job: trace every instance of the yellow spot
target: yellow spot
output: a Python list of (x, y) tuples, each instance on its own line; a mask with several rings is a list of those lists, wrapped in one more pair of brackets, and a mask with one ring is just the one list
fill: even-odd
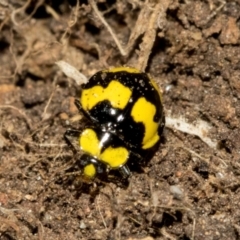
[(85, 166), (83, 170), (83, 175), (88, 178), (93, 178), (96, 174), (96, 169), (94, 165), (93, 164), (89, 164)]
[(118, 67), (112, 68), (108, 70), (105, 71), (107, 72), (111, 72), (113, 73), (118, 72), (125, 71), (129, 73), (141, 73), (140, 71), (134, 68), (128, 67), (127, 67), (121, 66), (123, 67)]
[(80, 137), (79, 142), (81, 149), (86, 152), (89, 153), (94, 156), (99, 156), (100, 152), (101, 145), (100, 147), (99, 141), (95, 132), (91, 129), (85, 129), (82, 133)]
[(158, 134), (158, 131), (153, 137), (142, 146), (143, 149), (147, 149), (152, 147), (157, 143), (160, 138)]
[(101, 154), (100, 159), (104, 162), (108, 164), (109, 164), (110, 167), (115, 168), (121, 167), (128, 159), (129, 155), (129, 153), (124, 147), (120, 147), (116, 148), (109, 147)]
[(157, 134), (158, 128), (158, 123), (154, 122), (154, 116), (156, 112), (156, 108), (153, 104), (149, 102), (143, 97), (142, 97), (137, 100), (132, 109), (131, 114), (135, 122), (142, 122), (144, 126), (145, 130), (143, 141), (142, 140), (143, 148), (146, 149), (152, 147), (158, 141), (159, 137)]
[(126, 87), (122, 84), (116, 80), (112, 80), (106, 88), (104, 88), (101, 86), (95, 86), (89, 89), (86, 89), (82, 91), (81, 99), (80, 100), (82, 104), (83, 109), (86, 110), (91, 110), (96, 104), (105, 100), (108, 100), (111, 104), (111, 106), (116, 108), (123, 109), (127, 104), (131, 96), (132, 92), (128, 87)]

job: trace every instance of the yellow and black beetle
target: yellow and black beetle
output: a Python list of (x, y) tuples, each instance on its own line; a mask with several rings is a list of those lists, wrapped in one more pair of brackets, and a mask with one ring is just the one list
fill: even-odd
[(146, 156), (154, 152), (159, 142), (162, 131), (164, 127), (164, 113), (161, 99), (161, 95), (155, 82), (150, 78), (148, 74), (141, 72), (136, 69), (127, 67), (118, 67), (107, 70), (100, 71), (93, 75), (86, 84), (83, 84), (79, 100), (74, 101), (77, 107), (89, 121), (89, 125), (82, 131), (71, 129), (66, 131), (64, 137), (68, 144), (72, 145), (69, 136), (76, 136), (79, 140), (79, 145), (83, 153), (79, 161), (79, 163), (83, 171), (83, 178), (92, 179), (96, 176), (100, 177), (106, 176), (110, 169), (115, 169), (119, 170), (123, 178), (128, 178), (130, 174), (128, 165), (137, 163), (141, 164)]

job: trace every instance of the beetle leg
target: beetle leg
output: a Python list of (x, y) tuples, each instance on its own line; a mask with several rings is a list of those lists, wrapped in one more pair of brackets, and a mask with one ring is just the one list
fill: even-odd
[(92, 117), (89, 113), (88, 111), (84, 110), (82, 106), (80, 101), (77, 99), (76, 98), (74, 102), (75, 104), (75, 105), (79, 111), (79, 112), (83, 113), (83, 114), (88, 120), (96, 122), (97, 121), (93, 118)]
[(118, 169), (123, 178), (126, 179), (130, 177), (131, 176), (131, 172), (127, 165), (124, 165), (122, 166)]
[(77, 152), (77, 151), (72, 143), (70, 139), (70, 137), (79, 137), (81, 132), (82, 131), (80, 131), (76, 129), (68, 129), (64, 134), (64, 139), (69, 147), (70, 147), (74, 154), (78, 153)]

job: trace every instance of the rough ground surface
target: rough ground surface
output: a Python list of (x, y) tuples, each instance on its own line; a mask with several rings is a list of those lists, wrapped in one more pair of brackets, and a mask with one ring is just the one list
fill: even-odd
[[(0, 199), (0, 239), (49, 239), (132, 239), (240, 239), (240, 109), (240, 4), (239, 0), (229, 1), (221, 8), (222, 2), (218, 0), (200, 1), (191, 0), (185, 1), (173, 0), (165, 11), (166, 15), (163, 26), (157, 30), (157, 35), (146, 71), (152, 75), (163, 92), (164, 106), (168, 116), (181, 117), (193, 125), (199, 120), (203, 120), (212, 126), (209, 137), (218, 143), (218, 147), (214, 150), (196, 136), (166, 128), (164, 134), (164, 139), (153, 159), (139, 170), (134, 171), (127, 187), (116, 181), (97, 182), (89, 185), (83, 184), (72, 172), (77, 170), (72, 153), (63, 140), (63, 133), (70, 125), (80, 127), (78, 112), (74, 105), (74, 98), (78, 96), (79, 89), (72, 79), (67, 78), (53, 62), (60, 60), (64, 60), (77, 68), (88, 77), (97, 71), (111, 66), (128, 65), (137, 61), (140, 37), (136, 42), (129, 57), (122, 57), (112, 38), (86, 0), (81, 2), (77, 11), (75, 1), (47, 1), (42, 0), (32, 1), (1, 0), (0, 5)], [(142, 1), (125, 0), (109, 1), (101, 0), (97, 4), (105, 19), (114, 30), (120, 42), (127, 42), (143, 4)]]

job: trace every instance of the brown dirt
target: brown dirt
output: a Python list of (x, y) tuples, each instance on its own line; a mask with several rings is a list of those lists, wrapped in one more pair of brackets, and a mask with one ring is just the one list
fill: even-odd
[[(80, 125), (75, 116), (77, 112), (73, 102), (79, 91), (75, 83), (64, 75), (53, 62), (64, 59), (88, 77), (97, 71), (110, 66), (117, 66), (138, 60), (136, 51), (139, 47), (140, 37), (129, 57), (122, 57), (109, 33), (99, 20), (86, 1), (82, 1), (78, 12), (75, 8), (75, 1), (28, 1), (2, 0), (0, 4), (0, 141), (0, 240), (15, 239), (141, 239), (240, 239), (240, 123), (240, 42), (240, 1), (229, 1), (219, 11), (213, 12), (222, 4), (220, 0), (202, 1), (172, 1), (166, 12), (166, 21), (163, 28), (158, 30), (152, 53), (146, 71), (152, 75), (163, 90), (164, 106), (174, 116), (181, 116), (191, 123), (201, 119), (212, 125), (211, 139), (218, 141), (218, 149), (212, 149), (195, 136), (165, 128), (164, 139), (153, 159), (140, 171), (134, 171), (128, 186), (124, 187), (116, 181), (97, 182), (89, 185), (82, 184), (71, 172), (76, 170), (72, 153), (63, 140), (63, 134), (70, 124), (76, 126)], [(100, 0), (98, 7), (121, 41), (126, 43), (141, 9), (140, 1), (108, 1)]]

